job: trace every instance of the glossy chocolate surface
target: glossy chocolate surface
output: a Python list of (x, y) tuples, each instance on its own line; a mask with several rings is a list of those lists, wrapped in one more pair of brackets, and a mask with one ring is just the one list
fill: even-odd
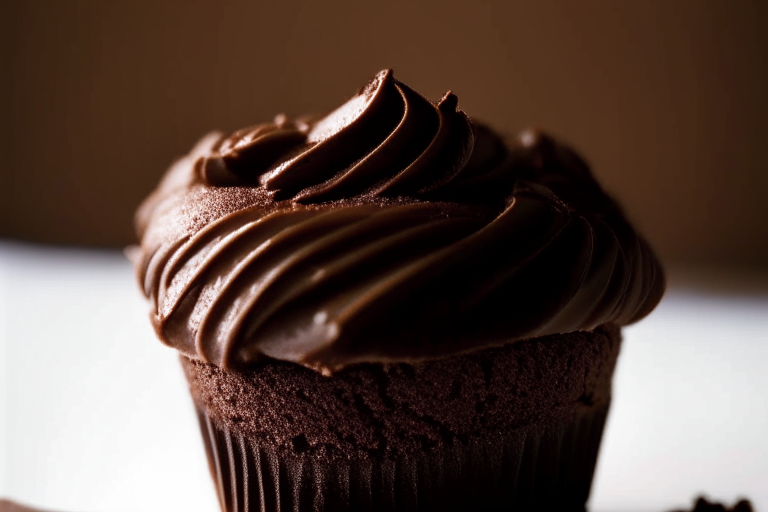
[(437, 358), (545, 335), (592, 329), (607, 323), (625, 325), (643, 318), (659, 301), (664, 289), (663, 271), (648, 245), (630, 226), (617, 206), (602, 190), (579, 155), (544, 134), (527, 132), (509, 143), (459, 110), (456, 96), (449, 92), (434, 104), (393, 78), (392, 71), (384, 70), (349, 101), (323, 118), (290, 120), (280, 114), (273, 123), (240, 130), (230, 135), (210, 134), (173, 167), (136, 215), (142, 249), (135, 254), (140, 281), (152, 305), (152, 320), (160, 339), (188, 356), (223, 367), (247, 369), (263, 356), (293, 362), (327, 373), (359, 362), (405, 362)]

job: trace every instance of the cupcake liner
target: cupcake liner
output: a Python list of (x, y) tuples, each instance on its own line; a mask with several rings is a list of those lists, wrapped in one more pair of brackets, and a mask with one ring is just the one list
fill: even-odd
[(211, 472), (215, 482), (222, 510), (226, 512), (383, 512), (475, 510), (485, 511), (506, 510), (583, 510), (588, 497), (608, 408), (607, 404), (580, 408), (568, 420), (552, 421), (521, 428), (502, 439), (481, 437), (415, 454), (375, 457), (365, 453), (355, 458), (344, 458), (309, 452), (295, 453), (260, 439), (252, 439), (217, 423), (199, 405), (197, 410)]

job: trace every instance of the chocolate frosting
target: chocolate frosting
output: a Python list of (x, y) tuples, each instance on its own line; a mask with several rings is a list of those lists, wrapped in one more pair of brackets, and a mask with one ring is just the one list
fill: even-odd
[(528, 131), (509, 144), (458, 109), (456, 96), (449, 91), (436, 104), (425, 99), (384, 70), (349, 101), (325, 117), (290, 120), (282, 114), (272, 122), (229, 134), (212, 133), (173, 166), (136, 215), (141, 247), (136, 256), (139, 279), (152, 305), (151, 317), (159, 338), (188, 356), (231, 369), (246, 369), (265, 356), (297, 363), (327, 373), (353, 363), (415, 361), (471, 351), (544, 335), (591, 329), (606, 323), (624, 325), (641, 319), (660, 301), (665, 277), (647, 243), (635, 233), (616, 204), (601, 189), (580, 156), (545, 134)]

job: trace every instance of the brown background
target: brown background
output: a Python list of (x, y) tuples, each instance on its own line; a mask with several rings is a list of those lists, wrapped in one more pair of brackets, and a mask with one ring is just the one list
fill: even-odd
[(270, 119), (280, 111), (293, 114), (327, 110), (340, 103), (380, 68), (394, 67), (396, 76), (434, 100), (449, 88), (458, 94), (462, 109), (510, 134), (530, 125), (542, 127), (571, 142), (593, 162), (595, 172), (669, 263), (768, 266), (768, 36), (768, 2), (727, 1), (631, 2), (596, 1), (526, 2), (296, 2), (85, 2), (1, 0), (0, 9), (1, 66), (0, 236), (47, 242), (121, 246), (132, 241), (131, 214), (174, 157), (188, 150), (198, 137), (213, 128), (232, 129)]

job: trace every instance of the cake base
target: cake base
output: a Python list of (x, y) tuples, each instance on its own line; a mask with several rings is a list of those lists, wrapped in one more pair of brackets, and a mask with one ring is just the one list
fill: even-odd
[(610, 400), (610, 383), (620, 343), (619, 329), (606, 325), (593, 331), (543, 337), (465, 355), (415, 364), (367, 364), (350, 367), (329, 378), (292, 363), (269, 361), (249, 373), (228, 372), (212, 365), (182, 358), (200, 421), (211, 470), (223, 511), (334, 511), (583, 510), (587, 499)]

